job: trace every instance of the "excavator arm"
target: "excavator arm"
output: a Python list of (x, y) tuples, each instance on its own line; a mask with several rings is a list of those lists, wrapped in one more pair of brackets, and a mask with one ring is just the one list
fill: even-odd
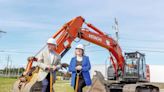
[[(124, 59), (122, 53), (122, 51), (120, 47), (116, 41), (112, 38), (104, 33), (100, 30), (91, 24), (85, 22), (85, 19), (80, 16), (78, 16), (67, 23), (59, 30), (52, 36), (55, 40), (56, 38), (57, 47), (53, 50), (62, 57), (65, 55), (65, 54), (71, 47), (72, 42), (77, 38), (79, 38), (95, 44), (107, 49), (111, 54), (111, 57), (109, 58), (112, 63), (113, 66), (116, 74), (117, 76), (117, 69), (121, 69), (123, 73), (124, 69), (123, 65), (124, 63)], [(30, 69), (32, 64), (31, 64), (33, 60), (30, 60), (28, 64), (26, 70), (27, 72)], [(84, 24), (88, 26), (88, 28), (82, 28)], [(94, 30), (92, 31), (88, 30), (90, 29)]]
[[(138, 59), (135, 61), (140, 63), (136, 63), (138, 68), (138, 73), (136, 76), (136, 71), (135, 69), (132, 73), (130, 69), (127, 69), (127, 62), (126, 63), (122, 54), (122, 51), (120, 47), (117, 42), (111, 37), (107, 35), (103, 32), (91, 24), (85, 22), (84, 18), (80, 16), (73, 19), (67, 23), (59, 30), (52, 36), (56, 41), (56, 45), (58, 45), (54, 49), (55, 52), (62, 57), (64, 56), (71, 47), (72, 42), (77, 38), (82, 39), (100, 46), (106, 49), (110, 52), (110, 58), (109, 58), (112, 63), (116, 76), (116, 79), (120, 81), (105, 81), (103, 76), (100, 72), (96, 71), (96, 77), (93, 78), (93, 83), (91, 87), (89, 88), (88, 92), (138, 92), (159, 92), (159, 87), (155, 86), (150, 83), (144, 83), (151, 78), (150, 77), (150, 73), (148, 65), (146, 69), (146, 74), (147, 80), (144, 80), (143, 77), (141, 78), (139, 77), (143, 76), (144, 72), (144, 68), (140, 68), (140, 64), (143, 64), (144, 60), (144, 55), (141, 53), (135, 52), (129, 53), (125, 53), (125, 57), (126, 61), (127, 61), (127, 58), (133, 61), (135, 60), (133, 59)], [(41, 88), (36, 80), (35, 81), (33, 80), (37, 78), (38, 66), (36, 69), (32, 69), (32, 63), (38, 59), (34, 57), (30, 57), (32, 58), (28, 58), (28, 62), (24, 75), (28, 75), (26, 76), (22, 76), (21, 75), (20, 80), (16, 81), (14, 89), (15, 91), (13, 92), (18, 92), (17, 90), (24, 90), (21, 92), (25, 92), (23, 91), (28, 89), (33, 90), (36, 88)], [(118, 79), (120, 72), (123, 74), (121, 80)], [(83, 28), (83, 24), (87, 26), (87, 28)], [(26, 86), (22, 85), (26, 85), (26, 83), (30, 83)], [(128, 66), (132, 69), (134, 67)], [(143, 73), (139, 74), (143, 71)], [(116, 72), (119, 71), (119, 73)], [(27, 91), (30, 92), (32, 91)]]

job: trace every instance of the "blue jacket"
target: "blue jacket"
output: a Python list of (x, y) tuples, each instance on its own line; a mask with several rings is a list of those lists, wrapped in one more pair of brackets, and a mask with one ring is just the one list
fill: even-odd
[[(82, 74), (86, 84), (88, 86), (92, 84), (89, 71), (91, 68), (90, 61), (88, 56), (83, 56), (82, 67)], [(73, 88), (75, 84), (76, 72), (76, 68), (75, 70), (77, 60), (76, 57), (73, 57), (71, 60), (69, 67), (69, 72), (72, 72), (72, 76), (71, 85)]]

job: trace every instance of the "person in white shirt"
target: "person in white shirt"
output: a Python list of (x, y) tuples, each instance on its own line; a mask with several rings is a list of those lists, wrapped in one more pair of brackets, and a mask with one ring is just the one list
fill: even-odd
[(39, 70), (38, 77), (38, 81), (42, 81), (42, 92), (50, 92), (50, 72), (52, 72), (53, 76), (53, 83), (55, 83), (56, 74), (56, 70), (60, 69), (61, 65), (61, 58), (58, 54), (54, 52), (54, 50), (56, 47), (56, 43), (55, 39), (51, 38), (49, 38), (47, 42), (47, 47), (37, 56), (38, 60), (37, 65), (38, 66), (42, 69)]

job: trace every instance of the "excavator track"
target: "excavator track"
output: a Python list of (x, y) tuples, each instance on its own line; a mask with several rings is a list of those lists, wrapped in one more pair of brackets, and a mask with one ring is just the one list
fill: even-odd
[(123, 86), (123, 92), (159, 92), (159, 88), (150, 83), (138, 83), (136, 84), (127, 84)]
[(118, 81), (105, 80), (102, 74), (100, 73), (102, 72), (96, 71), (96, 74), (93, 79), (93, 84), (89, 89), (87, 92), (160, 92), (158, 87), (150, 83), (143, 83), (129, 84), (117, 82)]

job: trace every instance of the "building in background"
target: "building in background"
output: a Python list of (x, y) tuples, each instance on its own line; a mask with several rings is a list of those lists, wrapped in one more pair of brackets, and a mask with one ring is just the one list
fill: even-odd
[[(164, 83), (164, 65), (150, 65), (150, 82), (155, 82)], [(95, 72), (93, 71), (99, 71), (103, 74), (106, 79), (107, 77), (107, 70), (108, 64), (106, 67), (105, 64), (93, 64), (91, 68), (91, 71), (90, 71), (92, 78), (94, 74), (95, 76)]]
[(153, 82), (160, 82), (164, 83), (164, 65), (150, 65), (150, 81)]

